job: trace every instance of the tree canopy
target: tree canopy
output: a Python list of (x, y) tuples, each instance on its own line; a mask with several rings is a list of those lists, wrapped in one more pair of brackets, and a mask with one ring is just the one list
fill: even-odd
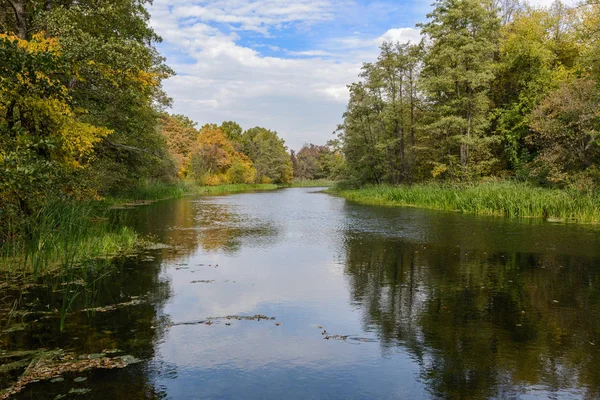
[(531, 181), (537, 184), (579, 187), (599, 184), (597, 151), (600, 144), (597, 134), (600, 127), (596, 112), (600, 81), (598, 56), (600, 3), (591, 0), (570, 8), (557, 1), (550, 7), (533, 7), (515, 0), (494, 1), (472, 0), (437, 0), (425, 24), (420, 25), (423, 38), (420, 44), (383, 43), (377, 62), (364, 64), (359, 81), (349, 86), (350, 97), (344, 119), (338, 130), (347, 166), (348, 177), (358, 183), (407, 183), (426, 180), (467, 181), (493, 176)]

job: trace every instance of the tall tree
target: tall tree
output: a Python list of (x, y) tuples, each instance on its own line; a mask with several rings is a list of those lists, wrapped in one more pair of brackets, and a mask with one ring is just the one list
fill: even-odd
[(242, 152), (248, 156), (252, 161), (257, 172), (255, 180), (259, 183), (287, 183), (291, 181), (293, 176), (293, 169), (291, 159), (286, 147), (283, 139), (279, 138), (276, 132), (260, 127), (257, 127), (246, 130), (243, 134), (241, 142), (241, 146)]
[(600, 178), (600, 171), (598, 167), (600, 163), (600, 93), (597, 82), (589, 79), (576, 79), (562, 84), (560, 88), (550, 94), (533, 112), (531, 117), (533, 133), (527, 138), (540, 148), (539, 153), (533, 164), (535, 175), (543, 181), (555, 184), (566, 184), (579, 172), (591, 171), (596, 179)]
[(463, 179), (482, 174), (488, 170), (493, 161), (489, 150), (494, 138), (487, 136), (489, 101), (488, 95), (490, 83), (494, 78), (494, 57), (497, 50), (500, 22), (497, 13), (490, 0), (439, 0), (434, 3), (434, 11), (428, 15), (429, 21), (421, 26), (428, 43), (421, 84), (428, 94), (435, 120), (427, 127), (442, 145), (440, 149), (443, 155), (441, 163), (446, 165), (451, 175)]
[(161, 131), (166, 140), (166, 144), (169, 152), (176, 164), (179, 176), (184, 177), (187, 175), (186, 164), (194, 148), (198, 135), (198, 131), (196, 128), (196, 123), (192, 121), (184, 115), (170, 115), (165, 113), (161, 119)]

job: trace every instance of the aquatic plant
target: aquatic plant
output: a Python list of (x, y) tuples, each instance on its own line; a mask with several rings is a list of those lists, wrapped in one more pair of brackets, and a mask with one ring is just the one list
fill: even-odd
[(350, 200), (366, 204), (380, 205), (407, 206), (459, 212), (471, 214), (526, 218), (537, 218), (567, 222), (590, 223), (600, 223), (600, 193), (584, 192), (534, 187), (524, 183), (508, 182), (490, 182), (470, 185), (423, 184), (408, 186), (377, 185), (356, 189), (334, 189), (330, 191)]
[(52, 271), (68, 271), (82, 261), (133, 250), (139, 238), (133, 230), (125, 226), (111, 223), (107, 208), (97, 203), (53, 202), (46, 205), (25, 221), (25, 226), (20, 235), (16, 236), (9, 242), (4, 243), (0, 248), (0, 270), (7, 272), (32, 274), (34, 278)]

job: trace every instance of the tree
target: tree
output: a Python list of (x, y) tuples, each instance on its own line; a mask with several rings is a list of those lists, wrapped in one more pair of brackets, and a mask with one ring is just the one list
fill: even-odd
[(197, 124), (185, 116), (181, 115), (174, 115), (164, 114), (161, 119), (161, 131), (166, 140), (166, 144), (170, 155), (174, 160), (176, 164), (179, 176), (184, 178), (187, 174), (186, 163), (189, 158), (195, 142), (198, 136)]
[(575, 25), (578, 42), (582, 44), (581, 53), (581, 59), (578, 60), (584, 70), (592, 75), (596, 80), (600, 79), (600, 2), (596, 0), (586, 0), (577, 8), (578, 13), (576, 16), (580, 23)]
[(291, 182), (293, 175), (293, 170), (290, 155), (287, 151), (284, 140), (278, 137), (277, 133), (260, 127), (256, 127), (247, 130), (243, 133), (241, 143), (241, 151), (251, 159), (256, 169), (256, 182), (261, 183), (287, 183)]
[(226, 121), (221, 124), (220, 128), (224, 133), (228, 139), (235, 146), (239, 147), (242, 137), (243, 130), (241, 126), (237, 123), (233, 121)]
[(256, 170), (253, 165), (251, 160), (245, 155), (237, 152), (222, 130), (214, 124), (207, 124), (200, 129), (195, 142), (192, 146), (189, 152), (186, 169), (190, 171), (192, 177), (206, 185), (214, 185), (230, 183), (252, 183), (256, 175)]
[(0, 208), (8, 208), (10, 203), (15, 204), (19, 211), (28, 214), (46, 197), (60, 190), (74, 192), (67, 179), (69, 175), (88, 166), (94, 155), (96, 144), (113, 132), (109, 129), (82, 121), (83, 111), (75, 106), (69, 90), (69, 85), (74, 75), (72, 61), (63, 55), (60, 43), (55, 39), (49, 39), (40, 34), (33, 35), (30, 41), (12, 35), (0, 34), (0, 194)]
[(132, 186), (145, 179), (168, 179), (177, 172), (166, 150), (165, 141), (159, 130), (160, 116), (166, 103), (166, 97), (161, 88), (161, 81), (172, 73), (154, 46), (160, 39), (149, 25), (149, 14), (145, 7), (147, 0), (87, 0), (75, 2), (67, 2), (60, 8), (57, 3), (52, 10), (43, 14), (43, 24), (48, 33), (59, 38), (65, 47), (65, 55), (77, 61), (79, 65), (78, 74), (81, 78), (72, 82), (73, 97), (77, 103), (87, 110), (86, 121), (101, 126), (105, 126), (114, 131), (110, 139), (98, 144), (96, 167), (80, 178), (84, 182), (90, 182), (102, 193), (113, 191), (125, 186)]
[(173, 164), (166, 151), (164, 140), (157, 128), (161, 111), (168, 101), (161, 89), (161, 81), (172, 73), (154, 46), (160, 39), (149, 25), (148, 0), (51, 0), (44, 1), (22, 0), (0, 0), (0, 28), (5, 31), (15, 31), (21, 39), (29, 39), (39, 34), (60, 42), (61, 54), (71, 63), (70, 78), (66, 86), (73, 104), (77, 105), (79, 121), (110, 130), (113, 134), (95, 144), (95, 156), (92, 162), (93, 166), (72, 175), (71, 179), (73, 186), (86, 187), (89, 191), (105, 193), (122, 187), (136, 184), (141, 179), (170, 177), (174, 172)]
[(422, 57), (422, 47), (417, 45), (384, 43), (381, 47), (381, 52), (376, 63), (365, 63), (361, 75), (363, 81), (350, 86), (350, 100), (340, 129), (344, 145), (344, 154), (348, 162), (351, 176), (359, 182), (389, 182), (396, 183), (413, 181), (416, 168), (417, 122), (419, 114), (420, 101), (417, 87)]
[(550, 94), (533, 112), (531, 118), (531, 126), (534, 132), (527, 139), (540, 148), (539, 153), (533, 164), (534, 173), (541, 179), (556, 184), (568, 183), (570, 177), (576, 176), (576, 173), (592, 170), (594, 174), (598, 174), (597, 166), (600, 161), (600, 93), (597, 83), (590, 79), (582, 78), (563, 83), (558, 89)]
[(489, 102), (488, 96), (490, 84), (494, 78), (494, 61), (500, 25), (499, 19), (489, 0), (439, 0), (434, 3), (434, 11), (428, 15), (429, 21), (421, 26), (428, 43), (421, 80), (423, 87), (428, 94), (435, 120), (426, 127), (437, 139), (441, 158), (440, 163), (446, 166), (452, 176), (464, 179), (487, 173), (494, 161), (489, 149), (495, 138), (487, 135)]

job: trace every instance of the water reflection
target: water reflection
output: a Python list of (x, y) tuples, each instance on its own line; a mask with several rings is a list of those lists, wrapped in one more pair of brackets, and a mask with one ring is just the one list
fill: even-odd
[(268, 243), (274, 241), (278, 233), (278, 229), (271, 221), (263, 220), (256, 216), (239, 212), (234, 205), (219, 203), (220, 197), (209, 197), (192, 200), (187, 198), (154, 204), (150, 207), (136, 209), (130, 212), (126, 219), (140, 232), (153, 234), (155, 240), (173, 247), (163, 252), (163, 257), (170, 259), (177, 259), (183, 256), (188, 256), (199, 250), (210, 252), (221, 252), (234, 255), (240, 252), (243, 243), (253, 247), (257, 243)]
[(489, 252), (495, 247), (465, 251), (432, 243), (427, 245), (365, 234), (348, 233), (346, 243), (347, 255), (345, 272), (350, 276), (352, 301), (366, 311), (364, 323), (365, 329), (375, 329), (380, 336), (384, 353), (393, 353), (393, 347), (400, 346), (410, 351), (421, 366), (420, 376), (433, 395), (446, 398), (480, 398), (516, 396), (526, 387), (536, 387), (548, 394), (573, 392), (591, 399), (600, 396), (599, 354), (595, 344), (600, 345), (599, 259), (551, 254)]
[[(272, 192), (165, 201), (122, 214), (136, 229), (169, 246), (122, 261), (118, 271), (99, 282), (97, 306), (121, 303), (132, 298), (145, 298), (143, 304), (92, 315), (74, 313), (62, 335), (55, 321), (31, 323), (27, 330), (1, 335), (6, 350), (63, 347), (86, 355), (114, 347), (144, 359), (144, 363), (119, 371), (99, 371), (88, 374), (89, 398), (191, 399), (200, 398), (322, 399), (409, 398), (481, 399), (486, 398), (600, 398), (600, 290), (600, 237), (596, 228), (476, 217), (419, 210), (361, 206), (308, 189), (291, 189)], [(72, 380), (62, 385), (45, 383), (31, 386), (20, 398), (52, 398), (74, 384)], [(40, 307), (59, 301), (48, 288), (28, 294), (28, 299), (40, 298)], [(270, 320), (226, 320), (226, 316), (258, 314), (276, 317), (278, 325)], [(327, 335), (348, 335), (359, 340), (324, 340)]]
[[(3, 301), (15, 301), (17, 305), (14, 313), (0, 313), (0, 324), (4, 329), (0, 334), (2, 350), (0, 360), (0, 387), (7, 388), (23, 372), (23, 368), (12, 369), (10, 365), (23, 357), (20, 352), (35, 351), (39, 353), (27, 356), (24, 360), (33, 357), (31, 363), (39, 362), (45, 351), (60, 350), (75, 357), (101, 353), (112, 350), (119, 350), (119, 354), (129, 354), (144, 361), (140, 364), (133, 365), (124, 370), (103, 370), (66, 373), (64, 383), (44, 382), (28, 386), (14, 398), (31, 399), (53, 399), (65, 395), (72, 389), (83, 388), (91, 390), (85, 397), (91, 399), (124, 398), (132, 391), (146, 394), (144, 398), (157, 399), (165, 397), (152, 383), (154, 373), (150, 367), (156, 354), (155, 345), (163, 337), (167, 319), (160, 311), (171, 294), (169, 283), (160, 277), (161, 265), (160, 253), (150, 252), (115, 262), (113, 266), (96, 271), (91, 269), (87, 273), (85, 288), (64, 285), (60, 276), (42, 277), (31, 287), (7, 289), (3, 292)], [(60, 330), (60, 311), (65, 290), (71, 291), (70, 308), (63, 331)], [(115, 309), (108, 312), (82, 311), (91, 308), (100, 308), (131, 301), (131, 299), (140, 299), (139, 304)], [(86, 377), (86, 384), (73, 384), (74, 377)], [(107, 381), (111, 382), (110, 387), (105, 386)]]

